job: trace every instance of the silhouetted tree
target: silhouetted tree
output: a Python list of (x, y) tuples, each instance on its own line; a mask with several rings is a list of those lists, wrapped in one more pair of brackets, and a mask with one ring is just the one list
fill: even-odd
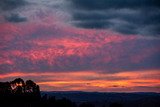
[(32, 80), (28, 80), (27, 79), (26, 84), (25, 90), (30, 93), (34, 92), (35, 91), (36, 83), (35, 84)]
[(25, 84), (23, 79), (20, 78), (16, 78), (13, 82), (24, 85)]
[(15, 80), (10, 82), (10, 86), (11, 86), (13, 94), (14, 93), (20, 94), (24, 93), (25, 89), (24, 91), (25, 84), (23, 79), (19, 78), (15, 79)]

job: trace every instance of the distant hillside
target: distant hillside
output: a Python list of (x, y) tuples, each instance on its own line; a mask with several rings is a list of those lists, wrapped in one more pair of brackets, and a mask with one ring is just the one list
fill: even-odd
[(41, 92), (42, 95), (46, 94), (50, 96), (55, 96), (55, 98), (60, 99), (64, 97), (71, 100), (72, 101), (78, 103), (78, 104), (84, 102), (90, 102), (94, 104), (98, 107), (101, 107), (105, 105), (106, 107), (110, 104), (114, 102), (122, 103), (124, 106), (125, 107), (160, 107), (160, 93), (148, 93), (144, 92), (134, 93), (109, 93), (93, 92), (89, 92), (71, 91), (65, 92)]

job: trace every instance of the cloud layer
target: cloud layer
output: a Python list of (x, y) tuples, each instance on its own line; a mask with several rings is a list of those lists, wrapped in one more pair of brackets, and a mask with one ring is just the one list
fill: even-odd
[(160, 10), (159, 5), (160, 7), (160, 2), (156, 0), (119, 0), (121, 1), (113, 0), (98, 0), (100, 1), (94, 0), (70, 0), (72, 18), (74, 19), (70, 22), (74, 25), (78, 27), (84, 28), (97, 29), (108, 29), (125, 34), (136, 34), (146, 36), (154, 36), (159, 37), (160, 33), (159, 31), (160, 23)]
[(28, 20), (24, 17), (19, 16), (19, 14), (11, 14), (10, 16), (6, 16), (5, 19), (9, 22), (16, 22), (14, 23), (24, 22)]
[(20, 12), (23, 10), (24, 6), (25, 6), (29, 3), (25, 0), (1, 0), (0, 3), (0, 7), (1, 17), (5, 20), (0, 20), (1, 23), (6, 22), (10, 22), (17, 23), (24, 22), (28, 19), (27, 18), (20, 15)]
[[(4, 4), (9, 6), (11, 2), (17, 3), (15, 8), (13, 5), (12, 9), (3, 9), (1, 5), (0, 11), (4, 11), (0, 15), (0, 81), (10, 80), (16, 77), (23, 77), (26, 79), (33, 78), (41, 85), (43, 90), (72, 90), (95, 91), (149, 91), (158, 92), (160, 63), (160, 40), (158, 36), (159, 16), (158, 1), (146, 2), (145, 6), (143, 1), (137, 2), (134, 0), (126, 3), (118, 1), (115, 6), (116, 1), (100, 0), (99, 2), (87, 0), (77, 0), (73, 1), (57, 0), (52, 1), (48, 0), (45, 2), (42, 0), (28, 0), (24, 1), (22, 0), (18, 2), (15, 0), (2, 0), (0, 5)], [(109, 2), (108, 6), (102, 5)], [(130, 7), (131, 3), (136, 4), (131, 6)], [(64, 76), (67, 74), (68, 78)], [(99, 3), (96, 6), (95, 3)], [(154, 11), (148, 9), (150, 9), (156, 10)], [(158, 30), (153, 30), (152, 28), (156, 29)]]
[(150, 39), (146, 40), (142, 38), (138, 38), (135, 36), (128, 36), (128, 37), (118, 34), (104, 31), (88, 30), (83, 30), (71, 28), (55, 28), (54, 25), (41, 25), (37, 23), (37, 25), (29, 24), (29, 23), (23, 27), (19, 26), (15, 26), (14, 24), (10, 24), (0, 25), (3, 27), (3, 31), (1, 31), (3, 39), (2, 38), (1, 53), (1, 68), (3, 72), (8, 72), (17, 71), (17, 70), (26, 72), (31, 71), (43, 72), (48, 71), (70, 71), (93, 70), (98, 70), (106, 72), (115, 72), (135, 70), (144, 69), (142, 70), (149, 69), (159, 69), (159, 53), (160, 53), (159, 49), (160, 43), (159, 45), (159, 40)]
[(28, 3), (24, 0), (1, 0), (0, 3), (0, 9), (6, 11), (10, 11), (14, 9), (18, 8), (25, 5), (26, 4)]

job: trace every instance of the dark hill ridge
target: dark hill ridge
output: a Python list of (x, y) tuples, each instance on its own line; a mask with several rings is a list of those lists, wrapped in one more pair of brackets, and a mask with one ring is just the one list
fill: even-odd
[(46, 94), (50, 96), (55, 96), (55, 98), (60, 99), (64, 97), (71, 100), (71, 101), (75, 102), (79, 104), (83, 102), (90, 102), (92, 103), (98, 107), (100, 107), (104, 105), (107, 107), (109, 107), (110, 104), (114, 102), (122, 103), (124, 106), (125, 107), (160, 107), (160, 93), (147, 92), (143, 92), (127, 93), (119, 93), (109, 92), (111, 93), (103, 92), (90, 92), (72, 91), (63, 91), (65, 92), (57, 91), (54, 91), (50, 92), (41, 92), (42, 95)]

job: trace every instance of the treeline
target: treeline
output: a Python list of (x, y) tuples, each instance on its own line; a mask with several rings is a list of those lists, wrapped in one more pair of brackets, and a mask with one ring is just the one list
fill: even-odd
[[(18, 78), (13, 81), (7, 82), (0, 82), (0, 107), (95, 107), (95, 105), (91, 103), (87, 102), (82, 102), (84, 103), (77, 104), (68, 99), (64, 98), (60, 99), (56, 99), (55, 97), (51, 96), (49, 96), (46, 94), (42, 96), (41, 95), (39, 86), (34, 82), (31, 80), (27, 80), (26, 82), (22, 79), (20, 78)], [(114, 103), (110, 104), (110, 107), (122, 107), (122, 105), (117, 103)], [(103, 107), (105, 107), (104, 105)]]
[[(79, 104), (75, 104), (77, 103), (71, 101), (71, 100), (64, 98), (60, 99), (56, 99), (55, 97), (45, 95), (41, 97), (34, 96), (33, 94), (23, 94), (15, 95), (15, 94), (13, 95), (0, 97), (0, 103), (1, 101), (0, 107), (95, 107), (95, 105), (89, 102), (84, 102)], [(122, 107), (122, 105), (118, 103), (113, 103), (108, 107)], [(103, 106), (101, 107), (106, 107), (104, 106)]]

